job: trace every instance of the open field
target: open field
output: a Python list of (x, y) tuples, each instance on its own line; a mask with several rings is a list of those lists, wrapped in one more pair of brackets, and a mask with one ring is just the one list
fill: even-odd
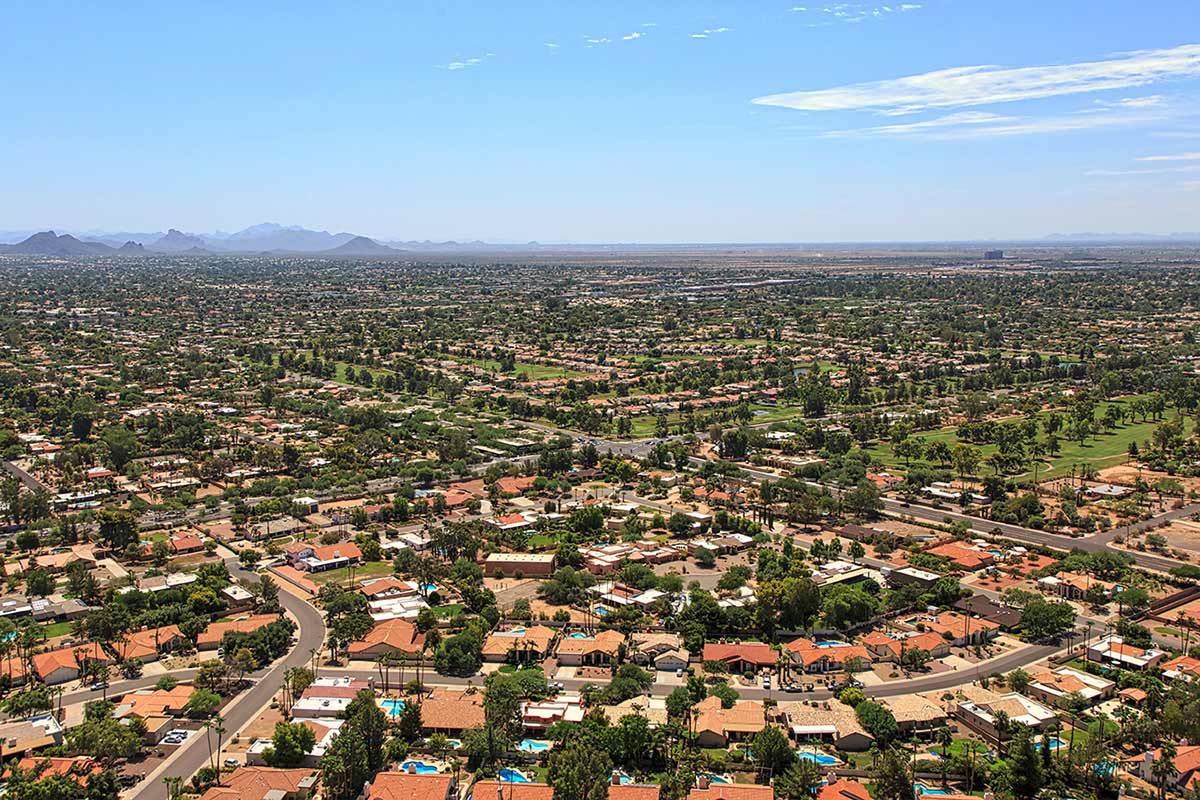
[[(1073, 465), (1091, 464), (1098, 470), (1124, 463), (1128, 458), (1128, 450), (1131, 443), (1136, 441), (1140, 446), (1149, 440), (1160, 421), (1151, 420), (1144, 422), (1139, 421), (1119, 425), (1110, 432), (1089, 435), (1082, 444), (1077, 440), (1069, 440), (1060, 435), (1059, 440), (1060, 450), (1054, 455), (1043, 456), (1042, 462), (1051, 466), (1037, 470), (1037, 478), (1041, 480), (1069, 475)], [(891, 443), (874, 443), (866, 451), (890, 468), (905, 468), (905, 461), (894, 454)], [(957, 425), (933, 431), (913, 434), (929, 444), (940, 440), (952, 446), (961, 443), (957, 436)], [(1099, 404), (1096, 417), (1101, 418), (1109, 405), (1123, 405), (1134, 398), (1123, 398)], [(997, 451), (996, 445), (977, 446), (982, 459)], [(1189, 435), (1194, 426), (1190, 419), (1184, 418), (1184, 432)], [(1018, 478), (1034, 477), (1031, 469), (1014, 476)], [(1043, 412), (1038, 418), (1043, 421), (1050, 412)], [(915, 460), (911, 464), (930, 463)], [(981, 465), (980, 472), (986, 472), (986, 467)]]

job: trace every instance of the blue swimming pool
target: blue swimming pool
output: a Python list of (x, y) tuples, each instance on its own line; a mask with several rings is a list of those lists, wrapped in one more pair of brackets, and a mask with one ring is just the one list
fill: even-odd
[(501, 782), (520, 783), (529, 783), (530, 779), (518, 770), (507, 768), (503, 768), (499, 770), (498, 777)]
[(518, 745), (518, 749), (525, 752), (536, 753), (544, 752), (550, 749), (551, 743), (543, 741), (528, 739), (523, 739)]
[(389, 717), (398, 717), (403, 709), (405, 704), (403, 700), (391, 698), (387, 698), (380, 701), (381, 706), (385, 711)]
[(728, 784), (731, 782), (729, 778), (723, 775), (707, 772), (702, 772), (697, 775), (707, 778), (707, 779), (710, 784)]
[(439, 767), (436, 765), (417, 760), (411, 760), (401, 763), (401, 770), (405, 772), (413, 771), (417, 774), (434, 774), (440, 771)]
[(802, 760), (812, 761), (821, 765), (832, 765), (838, 763), (838, 759), (829, 755), (823, 753), (807, 752), (798, 752), (797, 757)]
[(815, 641), (815, 646), (823, 648), (828, 647), (834, 647), (845, 646), (847, 643), (837, 640), (823, 640), (821, 641)]
[(944, 795), (949, 793), (945, 790), (931, 788), (921, 783), (914, 783), (914, 790), (917, 795)]
[[(1066, 745), (1062, 740), (1056, 737), (1052, 737), (1049, 741), (1049, 747), (1052, 752)], [(1041, 750), (1043, 742), (1039, 741), (1035, 745), (1036, 749)]]
[(570, 633), (570, 638), (579, 640), (592, 638), (588, 634), (580, 632)]

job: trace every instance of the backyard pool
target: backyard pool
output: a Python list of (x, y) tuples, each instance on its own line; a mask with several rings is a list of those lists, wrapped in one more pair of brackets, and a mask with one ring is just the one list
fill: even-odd
[(403, 709), (405, 704), (403, 700), (391, 698), (380, 700), (380, 704), (389, 717), (398, 717)]
[(440, 768), (437, 765), (417, 760), (411, 760), (401, 763), (401, 770), (405, 772), (413, 771), (417, 774), (434, 774), (440, 772)]
[(570, 638), (580, 640), (592, 638), (588, 634), (580, 632), (570, 633)]
[(805, 752), (797, 752), (797, 757), (802, 760), (806, 760), (814, 762), (820, 765), (833, 765), (838, 763), (838, 759), (825, 753), (815, 752)]
[[(1064, 742), (1060, 739), (1056, 737), (1049, 738), (1049, 747), (1052, 752), (1064, 746)], [(1044, 742), (1040, 741), (1035, 744), (1035, 746), (1039, 751), (1042, 747)]]
[(921, 783), (914, 783), (914, 790), (917, 795), (944, 795), (949, 793), (945, 790), (931, 788)]
[(727, 784), (731, 783), (730, 779), (726, 776), (709, 772), (702, 772), (697, 775), (706, 778), (710, 784)]
[(527, 739), (523, 739), (518, 745), (518, 749), (525, 752), (536, 753), (544, 752), (550, 749), (551, 743), (546, 741)]
[(530, 779), (520, 771), (509, 768), (501, 768), (498, 773), (498, 777), (501, 782), (520, 783), (529, 783)]

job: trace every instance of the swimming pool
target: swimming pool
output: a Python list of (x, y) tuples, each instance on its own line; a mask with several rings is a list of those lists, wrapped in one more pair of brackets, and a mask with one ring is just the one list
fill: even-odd
[(726, 776), (709, 772), (702, 772), (697, 775), (706, 778), (710, 784), (727, 784), (731, 783), (730, 779)]
[(398, 717), (403, 709), (405, 704), (403, 700), (391, 698), (380, 700), (380, 704), (389, 717)]
[(913, 788), (917, 795), (944, 795), (949, 793), (946, 790), (934, 789), (920, 783), (914, 783)]
[(503, 768), (499, 770), (498, 777), (501, 782), (520, 783), (529, 783), (530, 779), (518, 770), (507, 768)]
[(518, 749), (525, 752), (538, 753), (546, 751), (550, 749), (551, 743), (544, 741), (529, 739), (523, 739), (518, 745)]
[(804, 760), (812, 761), (820, 765), (832, 765), (838, 763), (838, 759), (824, 753), (806, 751), (797, 753), (798, 758)]
[(824, 640), (815, 642), (814, 645), (819, 648), (838, 647), (847, 646), (847, 643), (837, 640)]
[(401, 763), (401, 770), (405, 772), (413, 771), (417, 774), (434, 774), (440, 772), (440, 768), (437, 765), (417, 760), (411, 760)]
[(570, 633), (570, 638), (579, 640), (583, 640), (591, 638), (588, 634), (580, 632)]
[[(1049, 747), (1052, 752), (1064, 746), (1064, 742), (1060, 738), (1055, 737), (1049, 739)], [(1038, 741), (1035, 745), (1036, 749), (1040, 750), (1043, 745), (1043, 741)]]

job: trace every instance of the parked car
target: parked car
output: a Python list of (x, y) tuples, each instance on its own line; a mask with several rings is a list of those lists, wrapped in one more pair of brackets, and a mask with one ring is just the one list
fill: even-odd
[(236, 758), (226, 758), (223, 762), (224, 766), (234, 768), (240, 766), (240, 761)]

